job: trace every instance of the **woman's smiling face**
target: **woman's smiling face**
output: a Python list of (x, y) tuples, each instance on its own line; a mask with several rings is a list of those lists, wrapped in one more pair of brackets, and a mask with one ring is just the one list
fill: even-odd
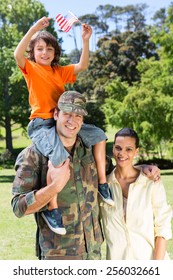
[(138, 154), (138, 149), (136, 146), (136, 139), (132, 137), (126, 136), (117, 136), (114, 143), (113, 150), (113, 154), (114, 158), (116, 161), (116, 165), (118, 165), (122, 167), (125, 166), (130, 165), (128, 164), (132, 165), (134, 157)]

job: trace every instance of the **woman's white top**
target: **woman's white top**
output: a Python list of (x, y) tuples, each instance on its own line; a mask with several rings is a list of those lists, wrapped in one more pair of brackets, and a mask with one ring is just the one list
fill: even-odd
[[(107, 245), (107, 260), (145, 260), (153, 259), (154, 246), (155, 242), (154, 241), (156, 236), (164, 237), (167, 240), (172, 238), (171, 222), (172, 216), (172, 208), (167, 203), (165, 190), (161, 180), (156, 183), (147, 178), (142, 172), (140, 174), (136, 181), (129, 186), (128, 198), (125, 205), (123, 202), (123, 197), (122, 190), (115, 176), (115, 168), (108, 177), (107, 180), (116, 206), (110, 206), (106, 203), (100, 201), (100, 209), (104, 233)], [(165, 259), (169, 258), (166, 253)]]

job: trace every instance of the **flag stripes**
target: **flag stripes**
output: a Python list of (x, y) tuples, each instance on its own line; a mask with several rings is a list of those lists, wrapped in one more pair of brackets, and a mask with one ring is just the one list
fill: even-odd
[(62, 31), (67, 32), (71, 29), (72, 25), (76, 22), (78, 22), (78, 18), (75, 16), (70, 12), (67, 12), (69, 13), (65, 16), (61, 15), (63, 14), (59, 14), (56, 16), (56, 20), (58, 24)]

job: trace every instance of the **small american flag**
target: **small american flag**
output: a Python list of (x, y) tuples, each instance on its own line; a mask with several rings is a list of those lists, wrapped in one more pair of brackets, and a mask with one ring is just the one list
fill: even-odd
[(78, 19), (73, 13), (69, 11), (67, 15), (65, 16), (61, 16), (63, 15), (59, 14), (56, 16), (56, 20), (59, 26), (62, 31), (67, 32), (71, 29), (72, 25), (76, 22), (80, 22), (81, 23)]

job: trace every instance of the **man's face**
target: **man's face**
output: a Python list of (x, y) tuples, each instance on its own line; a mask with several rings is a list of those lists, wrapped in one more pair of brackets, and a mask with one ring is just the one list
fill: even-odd
[(63, 142), (63, 137), (64, 139), (75, 140), (76, 138), (76, 136), (79, 131), (80, 130), (83, 123), (83, 117), (84, 116), (69, 112), (71, 113), (61, 111), (57, 112), (55, 109), (54, 118), (56, 121), (56, 130), (60, 137), (62, 142)]

